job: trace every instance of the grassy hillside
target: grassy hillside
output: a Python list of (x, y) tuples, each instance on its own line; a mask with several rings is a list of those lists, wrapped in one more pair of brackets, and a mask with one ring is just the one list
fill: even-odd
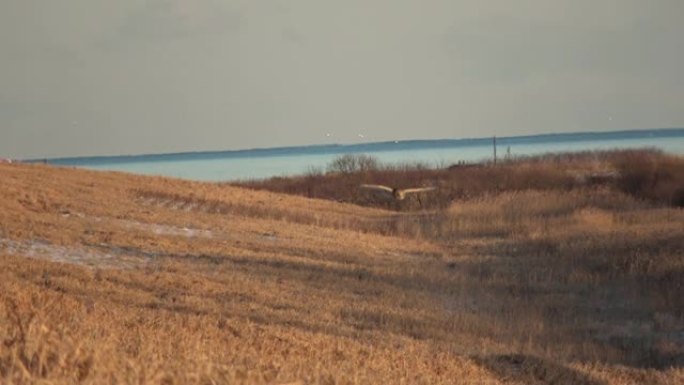
[[(256, 191), (232, 186), (31, 165), (0, 165), (0, 382), (53, 384), (90, 383), (183, 384), (187, 383), (330, 384), (402, 383), (415, 384), (681, 384), (684, 380), (684, 303), (680, 297), (684, 280), (684, 211), (674, 206), (682, 159), (648, 153), (669, 171), (666, 177), (648, 167), (633, 185), (614, 153), (584, 158), (561, 157), (523, 161), (492, 167), (478, 166), (448, 170), (383, 170), (386, 180), (375, 179), (372, 172), (308, 176), (322, 179), (273, 180)], [(430, 208), (341, 197), (323, 196), (321, 190), (339, 183), (391, 183), (403, 172), (430, 176), (425, 180), (406, 178), (407, 183), (434, 183), (440, 187)], [(268, 189), (305, 194), (301, 180), (324, 200), (264, 191)], [(369, 204), (370, 208), (333, 200)]]

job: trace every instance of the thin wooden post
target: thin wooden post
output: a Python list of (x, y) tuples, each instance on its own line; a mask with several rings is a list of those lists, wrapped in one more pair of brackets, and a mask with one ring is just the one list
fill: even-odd
[(497, 162), (497, 149), (496, 140), (496, 136), (493, 136), (493, 159), (495, 166)]

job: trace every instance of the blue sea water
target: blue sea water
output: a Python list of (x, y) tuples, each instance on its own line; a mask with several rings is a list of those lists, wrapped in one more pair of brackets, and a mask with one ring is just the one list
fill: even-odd
[[(51, 164), (101, 170), (115, 170), (140, 174), (161, 175), (201, 181), (223, 181), (253, 179), (301, 174), (313, 168), (324, 170), (329, 161), (342, 154), (359, 153), (372, 155), (384, 163), (412, 163), (419, 162), (434, 166), (445, 166), (463, 161), (470, 162), (492, 159), (492, 138), (425, 140), (369, 143), (349, 145), (326, 145), (231, 151), (127, 156), (48, 159)], [(660, 149), (666, 152), (684, 155), (684, 129), (656, 129), (648, 130), (590, 133), (555, 134), (497, 138), (497, 151), (500, 158), (510, 150), (511, 156), (522, 156), (548, 153), (649, 147)]]

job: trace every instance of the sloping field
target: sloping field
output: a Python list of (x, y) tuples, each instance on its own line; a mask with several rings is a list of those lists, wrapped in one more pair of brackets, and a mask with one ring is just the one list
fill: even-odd
[(0, 383), (267, 384), (684, 384), (684, 301), (680, 297), (684, 273), (684, 214), (682, 209), (659, 207), (600, 187), (562, 191), (517, 191), (459, 201), (444, 211), (405, 213), (213, 184), (33, 165), (0, 164)]

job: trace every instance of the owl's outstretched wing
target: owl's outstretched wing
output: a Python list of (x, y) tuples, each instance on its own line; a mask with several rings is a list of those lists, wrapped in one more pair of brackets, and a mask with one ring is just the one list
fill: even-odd
[(418, 188), (411, 188), (403, 189), (400, 191), (404, 194), (416, 193), (423, 192), (431, 191), (436, 190), (436, 187), (422, 187)]
[(382, 185), (370, 184), (364, 184), (360, 185), (360, 188), (382, 192), (386, 193), (393, 194), (393, 189), (387, 186)]

